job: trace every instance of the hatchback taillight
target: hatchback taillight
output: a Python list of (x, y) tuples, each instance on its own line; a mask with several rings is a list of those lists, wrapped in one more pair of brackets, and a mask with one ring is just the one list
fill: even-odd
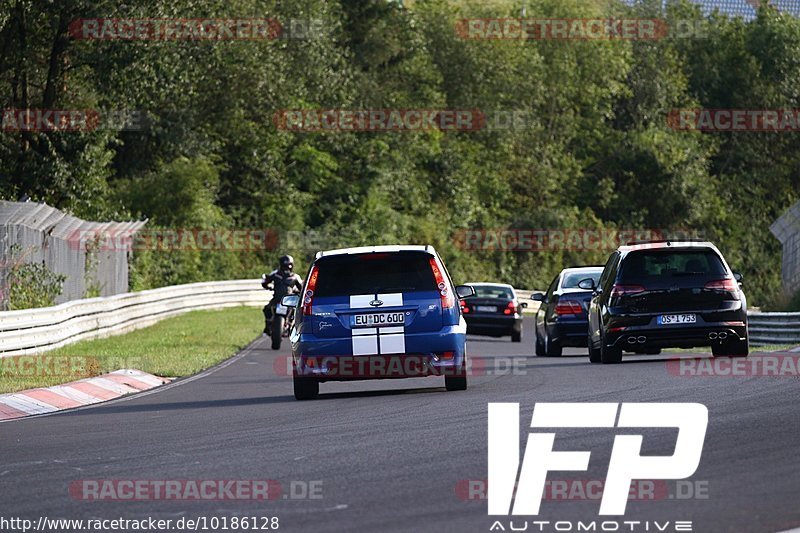
[(572, 315), (581, 314), (583, 310), (579, 302), (574, 300), (560, 300), (556, 305), (555, 309), (555, 313), (560, 316), (561, 315)]
[(646, 290), (644, 286), (638, 285), (623, 285), (615, 284), (612, 288), (610, 296), (612, 298), (636, 294), (642, 292)]
[(445, 277), (443, 269), (437, 258), (431, 257), (429, 261), (441, 299), (441, 305), (443, 309), (452, 308), (455, 304), (455, 299), (453, 295), (449, 290), (448, 284)]
[(719, 290), (728, 291), (737, 291), (737, 284), (735, 280), (728, 278), (723, 279), (711, 281), (705, 284), (705, 289)]
[(303, 316), (309, 316), (312, 314), (312, 310), (313, 298), (318, 276), (318, 268), (314, 265), (310, 272), (305, 292), (303, 296)]

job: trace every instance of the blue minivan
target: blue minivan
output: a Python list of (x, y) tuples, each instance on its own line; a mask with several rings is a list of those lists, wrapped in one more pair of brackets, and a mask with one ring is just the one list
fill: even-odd
[(302, 294), (283, 297), (282, 304), (296, 309), (296, 320), (290, 338), (292, 346), (294, 393), (297, 400), (313, 399), (318, 395), (320, 382), (350, 380), (419, 377), (435, 375), (444, 376), (446, 390), (465, 390), (467, 386), (466, 349), (466, 324), (462, 316), (458, 300), (475, 294), (471, 285), (454, 286), (441, 259), (432, 246), (403, 245), (352, 248), (318, 252), (308, 273)]

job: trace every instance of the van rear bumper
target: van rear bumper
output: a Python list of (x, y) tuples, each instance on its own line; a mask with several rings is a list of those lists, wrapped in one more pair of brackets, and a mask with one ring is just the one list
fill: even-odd
[(301, 334), (297, 342), (293, 343), (293, 371), (295, 375), (318, 378), (322, 381), (334, 380), (338, 381), (353, 380), (422, 377), (437, 375), (454, 375), (465, 365), (466, 349), (466, 328), (462, 325), (444, 326), (439, 332), (403, 333), (402, 353), (382, 353), (381, 346), (389, 346), (391, 351), (397, 351), (398, 346), (397, 339), (384, 343), (379, 333), (374, 343), (377, 348), (374, 353), (354, 355), (354, 337), (334, 338), (320, 338), (310, 334)]

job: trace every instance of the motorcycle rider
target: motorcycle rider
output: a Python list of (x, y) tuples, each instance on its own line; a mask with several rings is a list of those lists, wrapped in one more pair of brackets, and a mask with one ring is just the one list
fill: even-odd
[(302, 289), (303, 281), (301, 277), (293, 272), (294, 262), (292, 255), (284, 255), (279, 258), (279, 263), (278, 268), (267, 275), (262, 275), (262, 288), (269, 289), (269, 285), (272, 284), (273, 292), (273, 296), (269, 303), (263, 307), (263, 311), (265, 322), (264, 334), (269, 335), (271, 331), (271, 321), (275, 307), (285, 295), (297, 293)]

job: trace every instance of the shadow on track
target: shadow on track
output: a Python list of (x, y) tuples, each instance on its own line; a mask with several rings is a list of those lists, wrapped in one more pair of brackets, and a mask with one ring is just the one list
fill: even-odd
[(468, 335), (467, 340), (468, 344), (471, 341), (477, 343), (492, 343), (515, 344), (520, 344), (518, 343), (514, 343), (510, 339), (510, 337), (487, 337)]
[(313, 401), (353, 398), (373, 397), (397, 395), (410, 394), (426, 394), (430, 393), (445, 394), (446, 390), (443, 386), (439, 387), (420, 388), (410, 389), (391, 389), (368, 391), (358, 391), (338, 392), (326, 393), (322, 391), (323, 384), (322, 383), (320, 394), (317, 399)]
[[(532, 362), (527, 363), (523, 368), (530, 369), (543, 368), (574, 367), (577, 365), (589, 365), (601, 367), (614, 366), (616, 365), (604, 365), (601, 363), (591, 363), (588, 359), (588, 354), (566, 354), (559, 357), (535, 356), (530, 359), (539, 360), (554, 361), (551, 363), (536, 364)], [(631, 364), (664, 363), (681, 359), (687, 360), (692, 359), (697, 360), (714, 358), (710, 353), (692, 353), (688, 354), (670, 354), (652, 355), (630, 354), (624, 355), (620, 365)], [(584, 359), (583, 363), (567, 362), (560, 363), (556, 362), (560, 359), (565, 359), (568, 358), (573, 361), (576, 359)]]
[[(108, 405), (99, 404), (87, 409), (76, 410), (64, 414), (77, 415), (104, 414), (117, 413), (150, 412), (191, 409), (201, 409), (217, 407), (240, 407), (244, 406), (294, 402), (293, 395), (274, 397), (261, 397), (230, 399), (195, 401), (139, 404), (127, 404), (123, 403)], [(130, 399), (136, 399), (135, 395)]]
[[(103, 414), (149, 412), (204, 409), (211, 408), (232, 408), (256, 405), (262, 405), (298, 402), (291, 394), (283, 396), (194, 401), (142, 404), (135, 404), (99, 405), (93, 406), (89, 409), (81, 409), (63, 413), (67, 415), (82, 416), (94, 414)], [(444, 387), (431, 387), (429, 388), (403, 389), (392, 389), (369, 391), (335, 392), (329, 393), (321, 392), (316, 401), (352, 398), (389, 396), (394, 395), (436, 393), (441, 394), (445, 393)], [(291, 391), (291, 385), (286, 389)]]

